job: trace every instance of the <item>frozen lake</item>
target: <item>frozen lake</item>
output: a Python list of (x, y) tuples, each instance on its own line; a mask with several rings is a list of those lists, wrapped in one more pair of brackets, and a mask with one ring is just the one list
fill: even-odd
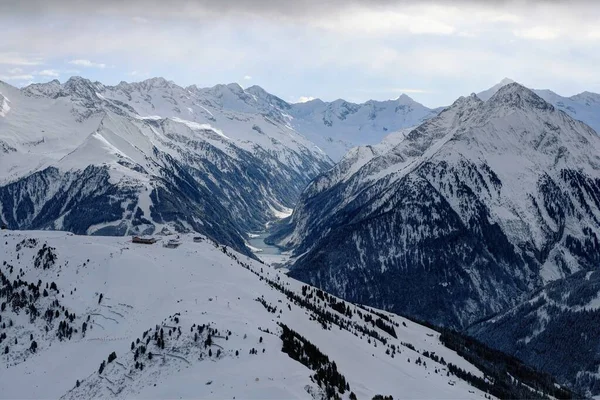
[(259, 234), (251, 234), (256, 237), (249, 238), (248, 242), (252, 247), (262, 250), (257, 252), (260, 257), (261, 254), (270, 255), (280, 255), (282, 252), (278, 247), (266, 244), (263, 240), (268, 236), (268, 232), (264, 232)]
[(257, 250), (253, 250), (258, 257), (264, 262), (269, 264), (277, 268), (280, 268), (285, 266), (289, 260), (289, 252), (283, 252), (278, 247), (264, 243), (264, 239), (268, 236), (269, 232), (263, 232), (261, 233), (254, 233), (250, 235), (255, 237), (253, 237), (248, 240), (248, 244)]

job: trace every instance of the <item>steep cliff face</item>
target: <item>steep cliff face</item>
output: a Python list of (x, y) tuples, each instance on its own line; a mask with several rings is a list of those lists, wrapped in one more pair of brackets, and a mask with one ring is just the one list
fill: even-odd
[(534, 289), (549, 281), (597, 265), (597, 244), (600, 231), (600, 140), (592, 129), (555, 108), (531, 91), (517, 84), (503, 86), (485, 103), (474, 95), (460, 99), (439, 115), (398, 138), (398, 144), (380, 154), (368, 148), (355, 150), (331, 170), (315, 179), (304, 193), (290, 221), (272, 239), (295, 250), (296, 259), (291, 274), (353, 301), (367, 303), (445, 325), (464, 327), (483, 317), (515, 305)]

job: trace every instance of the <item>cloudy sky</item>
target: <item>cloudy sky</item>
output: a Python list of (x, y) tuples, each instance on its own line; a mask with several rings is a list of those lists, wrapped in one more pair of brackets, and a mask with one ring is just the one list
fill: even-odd
[(18, 86), (55, 79), (64, 81), (72, 75), (79, 75), (108, 84), (162, 76), (181, 85), (211, 86), (218, 83), (239, 82), (242, 86), (259, 85), (288, 101), (318, 97), (325, 100), (344, 98), (351, 101), (397, 98), (403, 92), (428, 106), (446, 105), (459, 96), (486, 89), (507, 76), (533, 88), (549, 88), (563, 95), (572, 95), (585, 90), (600, 92), (600, 6), (581, 0), (516, 1), (504, 0), (491, 1), (321, 0), (128, 0), (0, 0), (0, 79)]

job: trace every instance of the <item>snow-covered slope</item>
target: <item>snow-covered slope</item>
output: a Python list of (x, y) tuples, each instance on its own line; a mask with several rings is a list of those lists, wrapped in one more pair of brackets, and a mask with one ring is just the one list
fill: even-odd
[(293, 249), (296, 259), (291, 272), (293, 276), (348, 299), (407, 314), (439, 324), (463, 327), (479, 319), (517, 304), (533, 290), (552, 280), (597, 267), (597, 245), (600, 234), (600, 139), (590, 127), (573, 119), (519, 84), (514, 83), (503, 87), (485, 103), (473, 95), (460, 99), (437, 116), (398, 138), (400, 143), (381, 154), (368, 147), (354, 150), (340, 163), (314, 180), (305, 191), (288, 224), (284, 224), (271, 240)]
[[(575, 119), (585, 122), (597, 132), (600, 132), (600, 94), (589, 92), (583, 92), (579, 94), (568, 97), (562, 96), (548, 89), (537, 89), (533, 91), (539, 96), (559, 109), (565, 112)], [(502, 87), (515, 81), (505, 77), (502, 81), (490, 88), (476, 95), (481, 99), (486, 101)]]
[(202, 232), (241, 251), (248, 251), (244, 244), (246, 232), (261, 229), (280, 212), (292, 207), (300, 192), (315, 175), (330, 167), (330, 160), (322, 151), (295, 130), (268, 105), (256, 101), (237, 85), (220, 85), (209, 90), (185, 89), (161, 78), (110, 87), (75, 76), (64, 84), (54, 81), (18, 89), (0, 82), (2, 113), (0, 120), (0, 222), (19, 229), (61, 229), (90, 234), (138, 234), (169, 230)]
[[(0, 333), (2, 372), (0, 376), (0, 398), (215, 398), (293, 399), (300, 398), (322, 398), (327, 385), (342, 376), (346, 383), (332, 390), (346, 399), (353, 393), (360, 399), (370, 399), (376, 394), (391, 395), (395, 398), (483, 398), (485, 394), (448, 372), (451, 364), (476, 377), (483, 377), (483, 373), (440, 343), (438, 332), (392, 314), (373, 311), (342, 301), (287, 277), (281, 272), (203, 238), (199, 243), (183, 234), (179, 248), (171, 249), (156, 245), (133, 244), (126, 238), (78, 236), (64, 232), (2, 231), (0, 235), (1, 309)], [(305, 338), (292, 339), (298, 344), (302, 342), (308, 362), (301, 363), (291, 358), (292, 351), (281, 336), (285, 326)], [(319, 381), (312, 376), (320, 369), (339, 372)], [(327, 356), (326, 360), (315, 355), (320, 352)], [(309, 341), (320, 351), (310, 350)]]

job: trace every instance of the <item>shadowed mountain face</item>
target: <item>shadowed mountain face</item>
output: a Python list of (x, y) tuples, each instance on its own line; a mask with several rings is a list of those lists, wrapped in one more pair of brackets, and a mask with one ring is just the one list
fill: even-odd
[(460, 99), (436, 117), (397, 138), (394, 146), (362, 148), (352, 152), (331, 170), (315, 179), (303, 194), (293, 216), (271, 239), (294, 250), (297, 257), (290, 274), (351, 300), (373, 305), (456, 328), (466, 327), (479, 319), (517, 304), (531, 292), (551, 280), (596, 267), (600, 229), (600, 140), (593, 130), (563, 113), (528, 89), (514, 83), (503, 86), (485, 103), (474, 95)]
[[(600, 395), (600, 378), (597, 373), (600, 362), (600, 350), (598, 346), (600, 339), (600, 272), (596, 271), (580, 271), (565, 278), (554, 281), (532, 294), (521, 304), (503, 313), (469, 328), (469, 334), (497, 349), (517, 357), (537, 369), (553, 375), (561, 382), (568, 384), (579, 392), (591, 396)], [(594, 248), (597, 266), (600, 247), (597, 241)]]

